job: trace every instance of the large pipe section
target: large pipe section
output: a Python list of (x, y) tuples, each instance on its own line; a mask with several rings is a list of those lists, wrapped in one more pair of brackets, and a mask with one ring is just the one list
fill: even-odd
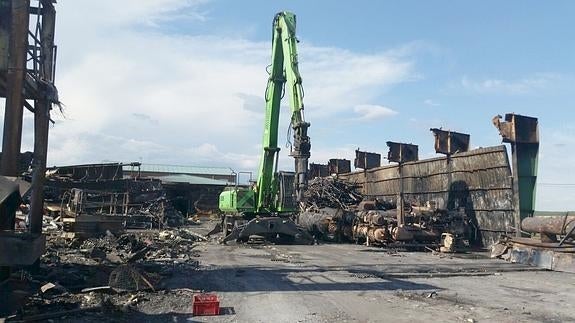
[(540, 233), (552, 235), (565, 235), (570, 233), (570, 236), (575, 237), (575, 216), (569, 216), (556, 216), (534, 217), (529, 217), (524, 219), (521, 223), (521, 230), (532, 233)]
[(354, 230), (353, 233), (356, 238), (366, 239), (371, 242), (383, 243), (390, 239), (389, 232), (385, 228), (379, 227), (372, 227), (365, 225), (359, 224), (353, 227)]

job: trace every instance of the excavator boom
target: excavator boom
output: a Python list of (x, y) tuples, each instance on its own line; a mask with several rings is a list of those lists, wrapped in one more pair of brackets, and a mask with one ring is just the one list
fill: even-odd
[[(265, 95), (266, 102), (264, 123), (262, 156), (260, 162), (258, 179), (254, 189), (249, 189), (236, 187), (225, 190), (220, 196), (220, 210), (226, 213), (222, 227), (226, 235), (224, 242), (232, 240), (244, 240), (251, 236), (261, 236), (274, 238), (281, 237), (302, 238), (311, 242), (311, 237), (291, 220), (291, 215), (298, 211), (298, 207), (294, 201), (301, 202), (303, 193), (307, 186), (308, 161), (311, 147), (308, 131), (310, 124), (305, 121), (304, 114), (302, 79), (299, 73), (298, 63), (295, 14), (288, 12), (279, 12), (274, 18), (272, 36), (272, 59)], [(277, 171), (279, 150), (278, 144), (279, 122), (281, 103), (284, 93), (288, 95), (291, 112), (290, 127), (294, 135), (290, 154), (295, 159), (295, 173)]]
[(291, 119), (290, 123), (294, 136), (290, 155), (295, 159), (295, 172), (294, 181), (295, 197), (299, 203), (302, 199), (302, 193), (307, 186), (307, 172), (311, 146), (307, 131), (310, 125), (304, 118), (304, 113), (302, 79), (299, 73), (296, 34), (296, 18), (294, 14), (289, 12), (280, 12), (274, 17), (272, 43), (272, 64), (265, 95), (266, 107), (263, 140), (263, 152), (260, 164), (257, 191), (256, 208), (259, 213), (265, 210), (273, 212), (282, 211), (282, 206), (277, 203), (278, 186), (276, 173), (277, 169), (278, 155), (280, 150), (277, 144), (278, 140), (280, 108), (284, 87), (289, 97), (289, 102), (291, 109)]

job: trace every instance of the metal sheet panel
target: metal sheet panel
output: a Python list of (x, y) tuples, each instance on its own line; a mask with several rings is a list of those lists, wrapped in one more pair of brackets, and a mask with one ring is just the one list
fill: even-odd
[(354, 152), (356, 153), (356, 157), (354, 161), (354, 167), (357, 169), (370, 169), (378, 167), (382, 166), (381, 165), (381, 155), (376, 153), (365, 152), (357, 150)]
[(442, 130), (442, 129), (434, 128), (430, 129), (433, 133), (435, 137), (435, 149), (437, 153), (449, 155), (468, 151), (469, 147), (470, 135), (451, 131)]
[(391, 162), (406, 163), (404, 162), (418, 161), (418, 146), (412, 144), (400, 143), (388, 141), (387, 146), (389, 147), (388, 156), (388, 160)]
[(321, 164), (311, 163), (309, 169), (309, 173), (308, 177), (311, 179), (318, 177), (324, 177), (329, 176), (329, 172), (328, 165), (326, 164)]
[(350, 173), (351, 171), (351, 163), (349, 160), (343, 159), (330, 159), (328, 163), (328, 167), (330, 175), (331, 174), (339, 174)]

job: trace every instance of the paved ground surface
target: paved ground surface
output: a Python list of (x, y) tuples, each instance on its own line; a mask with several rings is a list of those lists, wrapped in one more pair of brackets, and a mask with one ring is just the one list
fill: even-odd
[[(199, 269), (186, 275), (177, 275), (165, 283), (172, 289), (200, 289), (217, 293), (220, 297), (224, 315), (216, 317), (189, 317), (189, 306), (180, 306), (178, 310), (170, 309), (160, 302), (145, 302), (137, 306), (143, 320), (165, 319), (207, 322), (428, 322), (432, 321), (451, 322), (575, 322), (575, 275), (555, 272), (537, 271), (530, 268), (490, 259), (482, 254), (466, 254), (449, 256), (427, 253), (391, 252), (387, 250), (354, 245), (282, 246), (224, 246), (208, 242), (197, 247), (201, 252)], [(182, 298), (183, 304), (189, 304), (189, 294)]]

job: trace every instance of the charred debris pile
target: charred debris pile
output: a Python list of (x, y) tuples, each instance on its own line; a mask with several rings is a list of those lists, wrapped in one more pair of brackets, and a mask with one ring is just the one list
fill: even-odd
[(106, 164), (82, 165), (62, 167), (56, 167), (48, 171), (45, 188), (45, 207), (47, 215), (44, 220), (51, 224), (47, 227), (54, 230), (62, 228), (69, 237), (90, 237), (101, 236), (107, 231), (117, 234), (125, 229), (143, 229), (175, 227), (188, 223), (188, 212), (177, 210), (175, 200), (169, 196), (161, 181), (155, 178), (125, 177), (123, 171), (124, 164)]
[(456, 210), (437, 209), (432, 201), (428, 202), (424, 205), (419, 205), (405, 201), (403, 210), (397, 207), (397, 203), (392, 203), (380, 200), (376, 197), (368, 197), (361, 194), (357, 185), (339, 180), (333, 177), (318, 177), (310, 181), (306, 196), (306, 201), (302, 211), (299, 215), (299, 224), (313, 234), (317, 239), (332, 242), (353, 242), (374, 245), (395, 247), (432, 248), (447, 252), (451, 252), (471, 246), (476, 229), (462, 209)]
[(53, 235), (48, 237), (47, 249), (36, 270), (16, 271), (7, 283), (14, 284), (25, 304), (18, 313), (8, 318), (17, 321), (38, 321), (68, 317), (78, 317), (95, 320), (99, 318), (112, 321), (131, 313), (138, 313), (142, 307), (153, 306), (156, 299), (170, 298), (175, 302), (182, 298), (182, 307), (186, 308), (190, 306), (193, 291), (179, 288), (171, 283), (173, 278), (189, 274), (198, 268), (196, 247), (208, 239), (186, 228), (165, 230), (143, 230), (115, 235), (108, 232), (105, 236), (97, 238), (71, 239)]
[[(176, 209), (159, 180), (153, 179), (125, 178), (121, 172), (120, 165), (83, 166), (55, 168), (48, 171), (46, 176), (43, 232), (46, 237), (46, 251), (37, 264), (31, 267), (18, 268), (6, 282), (18, 294), (10, 303), (0, 307), (0, 314), (11, 315), (8, 320), (23, 321), (41, 321), (66, 318), (81, 318), (90, 321), (114, 321), (126, 315), (138, 315), (142, 307), (153, 307), (157, 300), (181, 303), (182, 309), (189, 309), (194, 291), (178, 287), (172, 280), (187, 275), (199, 267), (197, 246), (207, 242), (208, 238), (193, 231), (199, 227), (188, 225), (200, 222)], [(26, 228), (29, 206), (23, 203), (16, 215), (16, 226)]]

